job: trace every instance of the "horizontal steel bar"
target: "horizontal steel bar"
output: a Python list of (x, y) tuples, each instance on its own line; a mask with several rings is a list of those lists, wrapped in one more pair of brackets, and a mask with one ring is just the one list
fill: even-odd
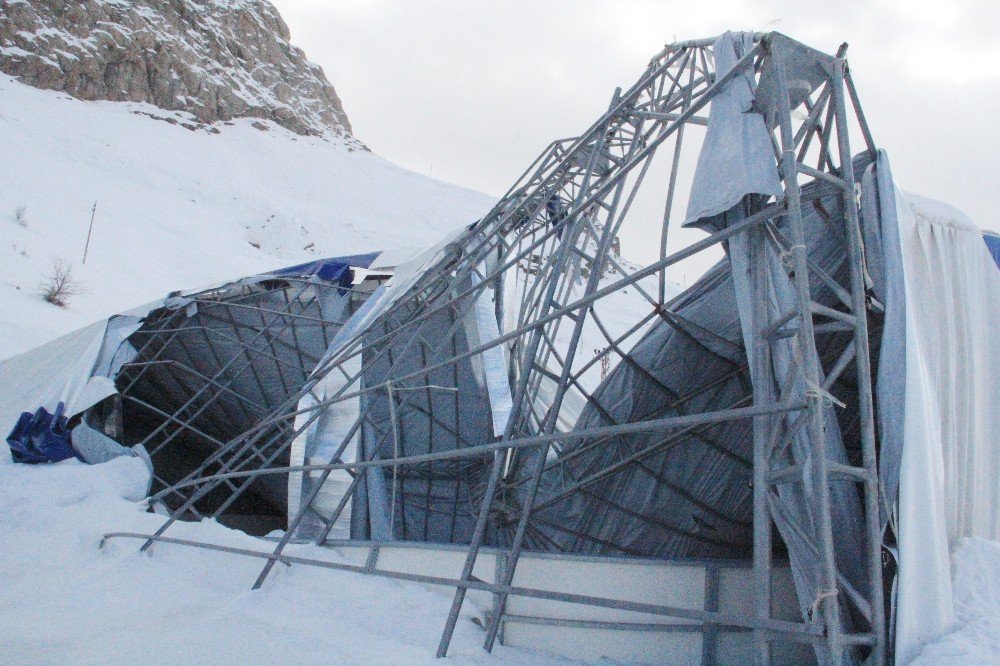
[(845, 180), (828, 172), (819, 170), (799, 162), (796, 166), (797, 171), (815, 178), (829, 182), (846, 191), (848, 190), (849, 186)]
[(794, 638), (802, 636), (802, 640), (810, 640), (814, 637), (823, 635), (822, 626), (776, 619), (762, 620), (738, 615), (665, 605), (630, 601), (594, 596), (488, 583), (476, 580), (461, 580), (444, 577), (393, 571), (362, 566), (295, 556), (284, 554), (277, 556), (272, 553), (162, 536), (127, 532), (113, 532), (104, 535), (103, 539), (120, 538), (134, 538), (194, 547), (279, 561), (289, 564), (299, 564), (391, 578), (413, 582), (438, 585), (556, 601), (686, 619), (706, 624), (769, 629)]
[[(552, 626), (576, 628), (602, 629), (620, 631), (675, 633), (693, 633), (706, 634), (711, 632), (716, 635), (737, 634), (746, 634), (753, 630), (748, 628), (710, 623), (649, 623), (551, 618), (510, 614), (506, 613), (501, 620), (502, 624), (517, 623), (541, 626)], [(853, 634), (850, 644), (869, 644), (870, 634)], [(798, 638), (799, 642), (822, 642), (822, 636)], [(782, 633), (766, 630), (762, 630), (773, 639), (786, 637)], [(705, 640), (709, 640), (709, 636), (705, 635)]]
[(174, 485), (173, 490), (200, 485), (211, 481), (262, 475), (333, 470), (344, 470), (405, 465), (485, 455), (500, 450), (531, 448), (549, 444), (553, 442), (611, 435), (626, 434), (709, 423), (719, 423), (762, 415), (795, 411), (809, 407), (806, 403), (783, 403), (679, 416), (634, 423), (627, 423), (568, 432), (534, 436), (491, 443), (467, 448), (386, 459), (316, 465), (302, 465), (226, 473), (203, 477)]
[[(667, 113), (651, 111), (637, 111), (631, 111), (629, 115), (632, 116), (657, 120), (675, 121), (680, 118), (681, 114), (677, 113)], [(708, 126), (708, 118), (697, 116), (689, 116), (683, 122), (704, 126)]]
[(814, 314), (822, 316), (832, 319), (854, 326), (856, 322), (855, 315), (842, 312), (816, 302), (812, 300), (809, 304), (810, 311)]
[[(534, 625), (596, 629), (606, 629), (624, 631), (702, 633), (706, 625), (713, 626), (720, 626), (709, 623), (690, 622), (682, 623), (648, 623), (617, 621), (587, 620), (520, 615), (505, 613), (501, 620), (502, 624), (517, 623)], [(746, 631), (743, 627), (737, 628)]]

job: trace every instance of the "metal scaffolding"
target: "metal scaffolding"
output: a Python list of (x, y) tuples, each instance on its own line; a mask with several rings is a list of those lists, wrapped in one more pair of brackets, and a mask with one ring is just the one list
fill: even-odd
[[(226, 448), (228, 440), (259, 428), (274, 442), (285, 441), (292, 425), (279, 417), (281, 405), (300, 390), (351, 311), (351, 301), (362, 301), (366, 294), (355, 295), (340, 285), (309, 278), (283, 277), (239, 282), (180, 298), (173, 305), (152, 311), (129, 339), (136, 351), (133, 358), (121, 366), (115, 381), (121, 399), (113, 418), (121, 422), (112, 429), (125, 444), (145, 447), (154, 466), (153, 491), (162, 494), (162, 503), (171, 508), (181, 507), (191, 494), (171, 487), (216, 451)], [(272, 515), (272, 528), (285, 525), (285, 479), (270, 477), (239, 485), (231, 481), (223, 484), (227, 492), (206, 496), (185, 509), (187, 518), (222, 517), (224, 521), (236, 515)], [(270, 449), (256, 451), (257, 461), (263, 465), (273, 452), (287, 465), (288, 455), (275, 444)], [(248, 488), (251, 495), (241, 497)]]
[[(207, 312), (231, 323), (231, 353), (209, 368), (168, 360), (160, 351), (183, 347), (186, 335), (204, 335), (167, 315), (146, 325), (150, 347), (122, 373), (126, 399), (162, 416), (162, 424), (142, 441), (162, 448), (186, 431), (211, 444), (211, 451), (193, 468), (160, 485), (151, 502), (170, 501), (171, 515), (155, 533), (143, 537), (143, 551), (156, 542), (180, 543), (264, 558), (257, 589), (277, 562), (305, 564), (450, 586), (456, 590), (437, 653), (445, 657), (468, 589), (494, 594), (483, 646), (492, 649), (511, 595), (636, 611), (753, 631), (759, 663), (768, 663), (772, 643), (791, 641), (812, 644), (821, 663), (888, 658), (869, 328), (881, 316), (867, 277), (849, 128), (857, 128), (869, 160), (875, 151), (842, 51), (831, 57), (775, 33), (759, 34), (731, 69), (716, 74), (712, 39), (673, 43), (659, 53), (633, 87), (616, 91), (606, 112), (579, 137), (551, 143), (485, 217), (447, 245), (396, 300), (327, 348), (306, 349), (292, 337), (273, 334), (273, 323), (322, 316), (296, 292), (280, 312), (258, 314), (259, 327), (238, 322), (236, 301)], [(711, 551), (753, 554), (754, 608), (739, 614), (631, 602), (513, 585), (519, 558), (525, 549), (563, 551), (568, 537), (587, 551), (634, 555), (626, 545), (553, 518), (568, 501), (585, 502)], [(783, 194), (746, 196), (738, 215), (717, 221), (707, 237), (668, 254), (668, 228), (679, 223), (676, 202), (684, 147), (697, 149), (713, 98), (740, 76), (771, 95), (774, 106), (749, 110), (765, 117)], [(389, 539), (429, 540), (431, 535), (468, 547), (462, 574), (454, 579), (314, 560), (284, 553), (307, 518), (321, 521), (309, 538), (322, 545), (350, 503), (373, 491), (376, 469), (387, 484)], [(722, 510), (681, 487), (671, 491), (733, 525), (730, 541), (708, 537), (616, 501), (596, 488), (639, 473), (670, 490), (664, 461), (681, 447), (715, 452), (745, 472), (748, 516)], [(700, 343), (725, 369), (683, 394), (661, 383), (663, 410), (621, 422), (585, 375), (597, 366), (643, 373), (626, 342), (653, 325), (667, 326)], [(171, 538), (164, 533), (179, 519), (202, 515), (205, 497), (218, 496), (209, 515), (217, 515), (261, 479), (304, 473), (303, 497), (273, 551), (244, 550)], [(734, 342), (692, 323), (682, 312), (683, 297), (668, 298), (667, 268), (717, 245), (726, 249), (732, 280), (753, 297), (734, 359), (712, 350)], [(646, 177), (657, 152), (670, 166), (657, 259), (639, 267), (620, 260), (613, 249), (640, 190), (664, 186)], [(289, 448), (331, 405), (358, 399), (357, 417), (327, 461), (289, 464)], [(812, 564), (796, 581), (805, 609), (797, 622), (772, 617), (772, 568), (794, 541)], [(490, 413), (494, 393), (469, 394), (469, 376), (498, 349), (506, 366), (509, 410)], [(227, 371), (253, 382), (253, 368), (266, 361), (287, 388), (263, 405), (233, 394)], [(128, 389), (153, 367), (161, 380), (188, 384), (192, 397), (168, 410)], [(843, 245), (836, 272), (810, 256), (803, 209), (807, 207)], [(627, 331), (612, 332), (597, 310), (627, 290), (638, 291), (647, 305)], [(861, 507), (863, 540), (849, 543), (833, 517), (841, 497), (851, 495)], [(837, 414), (854, 447), (838, 459), (828, 446), (832, 405), (849, 390), (850, 415)], [(314, 502), (332, 472), (348, 472), (351, 482), (333, 511), (317, 512)], [(223, 437), (201, 405), (209, 399), (248, 425), (236, 436)], [(501, 548), (505, 565), (494, 583), (472, 575), (482, 547)], [(494, 311), (496, 335), (470, 335), (468, 323), (486, 303)], [(565, 426), (568, 396), (600, 417)], [(749, 431), (746, 455), (723, 443), (737, 425)], [(585, 332), (597, 330), (607, 345), (592, 357), (580, 345)], [(842, 571), (845, 551), (864, 563), (865, 581)], [(786, 57), (807, 56), (812, 80), (803, 83)], [(315, 388), (335, 376), (337, 389), (316, 399)], [(596, 463), (593, 453), (614, 448), (613, 462)], [(360, 455), (345, 462), (345, 453), (361, 439)], [(733, 248), (737, 241), (747, 250), (741, 265)], [(794, 295), (785, 309), (775, 292)], [(289, 370), (288, 350), (302, 356)]]

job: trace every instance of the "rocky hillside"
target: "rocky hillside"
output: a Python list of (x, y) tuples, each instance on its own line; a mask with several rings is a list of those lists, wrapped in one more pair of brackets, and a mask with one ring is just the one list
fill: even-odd
[(265, 0), (7, 0), (0, 0), (0, 70), (36, 87), (62, 91), (80, 99), (146, 102), (164, 109), (189, 112), (200, 124), (245, 117), (267, 118), (298, 134), (351, 139), (351, 127), (337, 94), (319, 66), (308, 61), (303, 51), (291, 44), (289, 30), (275, 8)]

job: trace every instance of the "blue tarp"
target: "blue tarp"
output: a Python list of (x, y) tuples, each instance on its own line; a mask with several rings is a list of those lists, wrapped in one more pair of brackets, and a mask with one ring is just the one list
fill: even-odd
[(67, 420), (63, 415), (65, 407), (64, 402), (59, 402), (54, 414), (49, 414), (45, 408), (41, 406), (35, 413), (23, 412), (14, 428), (6, 440), (10, 448), (14, 462), (34, 464), (32, 463), (56, 462), (77, 456), (70, 443), (70, 433), (67, 427)]
[(996, 264), (1000, 269), (1000, 235), (991, 234), (990, 232), (983, 235), (984, 241), (991, 253)]
[(354, 255), (323, 259), (272, 271), (273, 275), (302, 277), (315, 276), (331, 282), (337, 282), (343, 287), (349, 287), (353, 277), (351, 267), (367, 268), (382, 252), (375, 252), (366, 254)]

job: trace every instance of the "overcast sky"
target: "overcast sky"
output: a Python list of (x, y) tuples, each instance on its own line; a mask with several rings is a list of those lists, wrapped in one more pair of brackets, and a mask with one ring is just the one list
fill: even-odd
[[(606, 109), (615, 86), (629, 87), (667, 41), (717, 35), (727, 29), (775, 30), (831, 53), (844, 41), (849, 42), (848, 59), (877, 144), (888, 149), (897, 181), (906, 189), (944, 200), (967, 212), (980, 226), (1000, 230), (1000, 38), (1000, 0), (823, 0), (707, 0), (671, 1), (554, 0), (475, 2), (464, 0), (273, 0), (291, 29), (292, 41), (325, 70), (341, 98), (356, 134), (376, 153), (404, 167), (495, 195), (501, 195), (549, 141), (581, 133)], [(642, 253), (641, 241), (628, 237), (625, 248)]]

